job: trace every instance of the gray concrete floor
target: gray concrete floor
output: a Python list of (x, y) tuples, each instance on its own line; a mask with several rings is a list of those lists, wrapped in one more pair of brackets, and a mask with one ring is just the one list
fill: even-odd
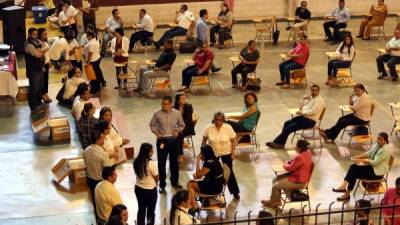
[[(85, 192), (71, 194), (57, 190), (51, 182), (52, 178), (50, 169), (60, 158), (79, 155), (79, 144), (75, 133), (70, 145), (57, 145), (49, 147), (37, 146), (33, 143), (29, 119), (29, 109), (26, 103), (18, 103), (16, 114), (11, 118), (0, 118), (0, 161), (4, 162), (0, 174), (3, 178), (0, 184), (0, 224), (93, 224), (92, 208)], [(301, 88), (282, 90), (273, 86), (279, 77), (277, 67), (281, 60), (279, 54), (290, 49), (291, 44), (287, 43), (287, 32), (283, 30), (287, 23), (280, 23), (282, 42), (277, 46), (261, 48), (261, 60), (256, 72), (263, 82), (261, 91), (257, 93), (259, 98), (259, 107), (262, 113), (257, 132), (261, 153), (257, 154), (247, 149), (242, 149), (234, 165), (234, 169), (241, 189), (241, 201), (233, 201), (229, 195), (228, 218), (232, 216), (237, 209), (239, 216), (246, 216), (249, 210), (258, 211), (261, 207), (259, 201), (270, 195), (271, 180), (274, 176), (269, 164), (277, 158), (285, 160), (294, 155), (293, 147), (289, 144), (287, 151), (276, 151), (267, 149), (264, 143), (272, 139), (280, 132), (283, 122), (290, 118), (287, 108), (296, 107), (300, 97), (308, 92), (308, 88)], [(228, 57), (236, 56), (246, 41), (254, 36), (254, 26), (250, 24), (239, 24), (233, 29), (236, 43), (235, 48), (216, 50), (216, 64), (223, 67), (223, 71), (211, 77), (212, 89), (210, 93), (200, 90), (188, 95), (188, 100), (200, 116), (196, 129), (197, 134), (194, 139), (197, 152), (200, 143), (203, 129), (209, 123), (214, 112), (220, 110), (226, 112), (240, 111), (243, 103), (242, 93), (230, 88), (230, 71), (232, 67)], [(399, 83), (377, 80), (375, 58), (378, 54), (376, 49), (384, 47), (386, 40), (361, 41), (357, 38), (356, 43), (357, 56), (353, 65), (353, 76), (356, 81), (365, 84), (370, 96), (377, 105), (371, 124), (374, 140), (377, 133), (384, 131), (390, 133), (393, 123), (388, 103), (398, 101), (400, 88)], [(109, 85), (101, 92), (101, 101), (103, 105), (108, 105), (124, 115), (130, 139), (136, 149), (144, 142), (156, 143), (148, 127), (152, 112), (160, 108), (160, 97), (169, 92), (159, 92), (155, 98), (121, 97), (113, 88), (116, 84), (111, 58), (102, 60), (102, 68)], [(347, 139), (342, 141), (338, 139), (336, 144), (326, 144), (321, 151), (317, 148), (312, 150), (316, 167), (310, 186), (312, 207), (322, 202), (320, 209), (327, 209), (330, 202), (335, 201), (337, 196), (331, 194), (330, 190), (342, 180), (350, 162), (349, 157), (344, 155), (342, 149), (348, 149), (352, 155), (364, 152), (362, 147), (346, 148)], [(348, 96), (353, 92), (351, 88), (332, 89), (325, 86), (327, 57), (324, 52), (333, 51), (337, 48), (322, 41), (322, 21), (313, 21), (309, 29), (311, 42), (311, 57), (307, 66), (307, 75), (309, 83), (319, 84), (327, 106), (327, 111), (321, 126), (325, 128), (332, 126), (341, 114), (338, 105), (347, 103)], [(133, 190), (135, 178), (130, 161), (118, 169), (118, 180), (116, 184), (130, 212), (130, 224), (134, 224), (137, 207)], [(181, 72), (185, 65), (183, 58), (190, 58), (190, 55), (179, 54), (172, 70), (173, 90), (180, 88)], [(158, 223), (165, 216), (174, 191), (168, 188), (168, 194), (159, 197), (157, 208)], [(147, 53), (135, 53), (129, 57), (134, 60), (140, 60), (144, 65), (144, 60), (156, 58), (159, 53), (151, 50)], [(389, 176), (389, 186), (393, 186), (394, 180), (400, 172), (397, 160)], [(399, 138), (391, 135), (392, 153), (398, 158)], [(395, 18), (389, 18), (386, 25), (386, 32), (390, 37), (395, 23)], [(60, 87), (60, 83), (50, 83), (50, 95), (54, 98)], [(360, 20), (354, 18), (349, 25), (354, 35)], [(182, 185), (188, 181), (187, 171), (181, 171), (180, 178)], [(52, 107), (57, 107), (70, 118), (68, 111), (52, 103)], [(342, 207), (337, 202), (333, 208)], [(354, 199), (348, 206), (354, 206)], [(160, 29), (156, 36), (161, 34)]]

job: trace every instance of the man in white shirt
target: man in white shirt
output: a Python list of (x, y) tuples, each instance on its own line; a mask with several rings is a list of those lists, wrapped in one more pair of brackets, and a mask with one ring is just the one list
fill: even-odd
[(400, 30), (396, 29), (394, 33), (394, 37), (388, 42), (386, 46), (386, 50), (387, 54), (381, 55), (376, 59), (379, 76), (378, 79), (382, 79), (387, 76), (388, 76), (386, 70), (384, 66), (384, 63), (386, 63), (389, 69), (391, 77), (392, 77), (392, 81), (397, 81), (398, 77), (398, 74), (396, 70), (396, 65), (400, 64)]
[(299, 109), (296, 113), (297, 116), (285, 122), (281, 133), (275, 138), (273, 142), (267, 142), (266, 145), (271, 148), (278, 149), (283, 149), (290, 134), (297, 131), (314, 127), (320, 116), (322, 112), (325, 107), (324, 99), (320, 96), (320, 87), (314, 84), (311, 88), (311, 95), (305, 95), (301, 100)]
[(176, 12), (176, 20), (177, 26), (165, 32), (161, 38), (156, 42), (154, 42), (155, 47), (158, 49), (162, 46), (166, 40), (174, 38), (176, 36), (183, 36), (187, 35), (188, 31), (192, 28), (194, 27), (194, 16), (192, 12), (188, 11), (188, 6), (185, 4), (183, 4), (180, 9), (181, 10)]
[(124, 23), (121, 16), (120, 15), (120, 11), (117, 9), (113, 9), (112, 12), (112, 16), (107, 19), (106, 22), (106, 31), (104, 32), (103, 39), (102, 47), (101, 51), (102, 55), (104, 55), (107, 49), (107, 48), (109, 41), (113, 39), (115, 35), (114, 36), (115, 29), (119, 28), (123, 28), (123, 25)]
[[(345, 7), (345, 0), (339, 0), (338, 4), (339, 4), (338, 8), (335, 9), (324, 17), (326, 21), (323, 25), (324, 30), (325, 34), (325, 41), (333, 41), (333, 43), (335, 43), (339, 42), (339, 30), (342, 28), (346, 28), (347, 24), (350, 19), (350, 14), (349, 10)], [(333, 36), (330, 28), (331, 28), (333, 28)]]
[(105, 224), (109, 217), (114, 206), (118, 204), (123, 204), (119, 191), (115, 188), (114, 184), (117, 179), (117, 174), (114, 166), (107, 166), (102, 169), (102, 173), (103, 181), (97, 184), (94, 195), (95, 199), (97, 217), (98, 224)]
[(78, 28), (76, 22), (76, 15), (77, 15), (79, 11), (74, 7), (73, 8), (71, 0), (65, 0), (65, 4), (67, 5), (67, 9), (65, 13), (68, 22), (71, 27), (71, 28), (74, 32), (74, 36), (75, 38), (78, 34)]
[(77, 121), (79, 121), (81, 117), (81, 114), (83, 110), (85, 104), (90, 98), (90, 94), (89, 87), (86, 83), (82, 83), (78, 86), (77, 93), (78, 95), (74, 101), (71, 113), (73, 117)]
[(69, 55), (70, 48), (69, 44), (74, 40), (74, 36), (72, 31), (67, 31), (64, 36), (66, 37), (57, 38), (50, 47), (49, 52), (50, 62), (54, 65), (57, 70), (61, 70), (61, 65), (65, 59), (66, 63), (67, 62), (70, 67), (72, 67), (70, 60), (70, 53)]
[(151, 43), (154, 31), (154, 24), (152, 19), (147, 13), (145, 9), (141, 9), (139, 12), (139, 23), (134, 25), (133, 26), (134, 29), (141, 29), (131, 35), (130, 40), (129, 50), (131, 51), (134, 47), (136, 43), (136, 42), (140, 41), (143, 45)]

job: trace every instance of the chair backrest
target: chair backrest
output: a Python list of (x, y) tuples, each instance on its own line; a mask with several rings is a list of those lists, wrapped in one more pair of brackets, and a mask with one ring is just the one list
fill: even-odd
[(223, 170), (224, 184), (227, 184), (228, 182), (229, 176), (230, 178), (231, 171), (229, 167), (224, 162), (223, 164)]
[(306, 184), (306, 187), (308, 187), (308, 185), (312, 177), (315, 166), (314, 162), (312, 162), (311, 165), (310, 170), (310, 174), (309, 179)]
[(372, 117), (373, 114), (375, 109), (375, 105), (372, 101), (371, 103), (371, 107), (370, 116)]
[(326, 107), (325, 106), (321, 112), (320, 116), (319, 117), (319, 122), (320, 124), (322, 120), (326, 111)]
[(258, 125), (259, 120), (261, 115), (261, 111), (259, 109), (258, 111), (258, 116), (257, 116), (255, 125), (253, 129), (254, 131), (255, 132)]
[(394, 163), (395, 157), (392, 155), (390, 155), (389, 164), (389, 168), (388, 173), (389, 173)]

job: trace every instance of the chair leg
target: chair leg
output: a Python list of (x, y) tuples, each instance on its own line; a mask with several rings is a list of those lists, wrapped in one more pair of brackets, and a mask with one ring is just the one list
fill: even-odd
[(391, 131), (390, 135), (392, 135), (396, 126), (397, 122), (395, 119), (395, 121)]
[(354, 189), (353, 196), (355, 197), (357, 191), (360, 184), (360, 180), (358, 180), (355, 186), (356, 186), (355, 191)]

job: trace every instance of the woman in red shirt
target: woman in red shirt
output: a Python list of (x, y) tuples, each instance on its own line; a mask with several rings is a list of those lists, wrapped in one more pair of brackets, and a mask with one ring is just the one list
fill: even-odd
[(298, 33), (299, 37), (299, 41), (296, 43), (296, 47), (289, 52), (286, 53), (286, 55), (289, 59), (279, 64), (280, 77), (281, 81), (276, 83), (277, 86), (281, 86), (286, 89), (290, 87), (289, 85), (290, 83), (290, 72), (291, 70), (300, 69), (304, 68), (306, 64), (309, 57), (309, 47), (307, 39), (307, 35), (303, 32)]
[(287, 172), (279, 175), (273, 179), (273, 183), (270, 200), (262, 200), (261, 203), (266, 207), (274, 207), (282, 205), (281, 200), (281, 189), (285, 190), (287, 196), (290, 196), (291, 191), (303, 188), (307, 182), (309, 182), (311, 175), (311, 168), (313, 163), (312, 158), (311, 152), (308, 148), (309, 143), (304, 140), (299, 140), (296, 144), (296, 148), (297, 156), (293, 159), (286, 162), (283, 167)]

